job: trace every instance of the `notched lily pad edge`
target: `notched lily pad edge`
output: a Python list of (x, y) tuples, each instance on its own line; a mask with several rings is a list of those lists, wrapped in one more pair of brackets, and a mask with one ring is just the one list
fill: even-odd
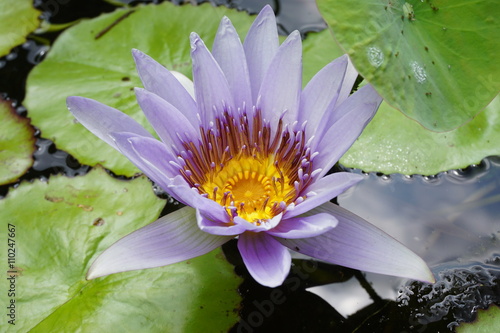
[[(35, 143), (36, 141), (35, 133), (36, 133), (35, 129), (31, 123), (31, 119), (27, 117), (22, 116), (17, 113), (15, 107), (9, 99), (4, 99), (0, 97), (0, 104), (8, 110), (9, 114), (6, 116), (10, 118), (9, 120), (13, 122), (22, 126), (25, 133), (29, 137), (26, 144), (30, 146), (28, 150), (30, 152), (29, 156), (24, 156), (24, 161), (27, 162), (25, 166), (21, 168), (18, 172), (11, 172), (11, 177), (6, 177), (0, 181), (0, 187), (9, 185), (14, 183), (20, 179), (24, 175), (32, 168), (34, 163), (34, 159), (33, 155), (37, 148)], [(0, 164), (4, 164), (13, 159), (1, 160)], [(18, 155), (15, 160), (18, 160)]]

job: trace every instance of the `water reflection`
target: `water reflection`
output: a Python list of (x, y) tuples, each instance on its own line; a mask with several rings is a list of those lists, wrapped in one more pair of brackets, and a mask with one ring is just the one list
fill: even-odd
[[(465, 267), (476, 267), (485, 261), (500, 250), (499, 240), (500, 232), (500, 157), (491, 157), (484, 160), (480, 165), (461, 170), (447, 172), (431, 177), (394, 175), (384, 176), (371, 173), (366, 175), (366, 179), (338, 198), (339, 204), (371, 222), (400, 241), (422, 257), (431, 267), (439, 281), (450, 274), (454, 268)], [(308, 290), (320, 296), (328, 302), (341, 314), (346, 317), (355, 313), (371, 302), (366, 291), (354, 278), (346, 282), (310, 288)], [(408, 281), (400, 278), (394, 278), (367, 273), (366, 278), (380, 298), (396, 300), (398, 296), (398, 290)]]
[(500, 157), (485, 159), (479, 166), (473, 166), (463, 171), (451, 171), (432, 177), (393, 175), (388, 179), (372, 174), (366, 175), (366, 179), (338, 198), (339, 204), (368, 220), (403, 243), (417, 253), (431, 266), (450, 261), (481, 256), (498, 246), (500, 206)]

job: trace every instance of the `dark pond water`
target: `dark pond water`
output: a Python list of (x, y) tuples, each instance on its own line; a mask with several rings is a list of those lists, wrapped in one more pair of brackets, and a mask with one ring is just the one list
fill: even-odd
[[(308, 260), (308, 258), (296, 256), (291, 274), (280, 289), (286, 302), (282, 304), (269, 303), (274, 290), (260, 286), (252, 281), (237, 255), (234, 244), (229, 244), (225, 249), (236, 266), (236, 271), (246, 278), (241, 290), (245, 298), (241, 324), (233, 332), (247, 332), (248, 326), (258, 332), (275, 332), (281, 329), (288, 332), (319, 332), (328, 331), (351, 332), (450, 332), (461, 322), (468, 322), (475, 319), (477, 310), (486, 308), (492, 304), (500, 304), (500, 157), (492, 157), (484, 160), (481, 164), (462, 170), (454, 170), (429, 177), (417, 176), (365, 174), (366, 179), (337, 198), (338, 203), (368, 220), (399, 240), (421, 256), (430, 266), (437, 279), (434, 285), (417, 282), (410, 283), (405, 279), (361, 272)], [(359, 170), (349, 170), (360, 174)]]
[[(338, 203), (375, 224), (402, 242), (425, 259), (430, 265), (438, 280), (436, 284), (410, 283), (403, 279), (365, 273), (310, 260), (303, 257), (296, 257), (290, 275), (281, 287), (272, 289), (260, 286), (251, 279), (242, 263), (234, 241), (223, 246), (227, 257), (235, 266), (235, 271), (245, 279), (239, 290), (243, 297), (240, 323), (233, 327), (232, 332), (439, 332), (451, 331), (460, 322), (474, 320), (477, 309), (500, 304), (500, 157), (490, 157), (480, 164), (466, 169), (446, 172), (432, 177), (366, 174), (363, 182), (337, 198)], [(8, 55), (0, 59), (0, 95), (11, 100), (20, 115), (30, 116), (20, 103), (24, 99), (26, 78), (31, 68), (41, 61), (60, 32), (32, 35), (25, 44), (16, 48)], [(280, 32), (286, 34), (298, 28), (304, 36), (307, 32), (323, 30), (325, 26), (312, 0), (288, 0), (276, 1), (254, 0), (218, 0), (213, 3), (246, 10), (256, 14), (264, 4), (272, 5), (277, 14)], [(62, 173), (70, 177), (87, 173), (90, 167), (81, 164), (70, 155), (60, 150), (37, 131), (37, 150), (34, 155), (35, 164), (22, 179), (47, 179), (53, 174)], [(102, 13), (112, 11), (117, 7), (101, 0), (35, 0), (35, 5), (44, 12), (42, 17), (54, 24), (67, 23), (85, 17), (95, 17)], [(18, 184), (0, 187), (1, 197)], [(177, 204), (171, 201), (165, 208), (164, 213), (175, 209)], [(141, 2), (157, 3), (162, 1), (122, 1), (131, 5)]]

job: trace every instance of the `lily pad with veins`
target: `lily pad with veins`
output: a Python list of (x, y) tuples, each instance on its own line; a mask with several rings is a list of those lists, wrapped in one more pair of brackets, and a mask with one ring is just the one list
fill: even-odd
[[(17, 254), (10, 270), (15, 276), (15, 300), (17, 317), (14, 328), (18, 332), (39, 332), (72, 331), (88, 332), (103, 331), (198, 332), (200, 322), (207, 331), (226, 331), (237, 322), (238, 316), (234, 309), (239, 306), (240, 298), (237, 289), (241, 279), (236, 276), (231, 265), (224, 258), (220, 249), (198, 258), (165, 267), (117, 274), (89, 281), (84, 278), (92, 260), (107, 247), (128, 233), (155, 220), (166, 202), (154, 196), (150, 181), (144, 177), (128, 181), (114, 179), (101, 168), (96, 168), (86, 175), (70, 178), (63, 176), (52, 176), (48, 182), (36, 181), (32, 183), (24, 182), (0, 201), (0, 218), (3, 231), (14, 232), (8, 236)], [(6, 319), (0, 322), (0, 332), (11, 326)], [(7, 232), (1, 232), (0, 240), (3, 244), (7, 244)], [(193, 210), (193, 223), (196, 223)]]
[(500, 67), (496, 65), (500, 47), (497, 34), (500, 29), (498, 3), (494, 0), (466, 0), (462, 1), (444, 0), (425, 1), (383, 0), (362, 1), (355, 4), (347, 0), (319, 0), (318, 4), (322, 14), (332, 29), (339, 44), (350, 56), (355, 66), (362, 76), (375, 87), (388, 104), (396, 108), (428, 129), (440, 132), (455, 129), (473, 118), (491, 102), (500, 89)]
[(15, 2), (4, 0), (0, 2), (0, 29), (1, 33), (0, 44), (0, 57), (8, 54), (13, 47), (22, 43), (26, 40), (26, 36), (37, 28), (39, 24), (39, 18), (40, 12), (33, 7), (33, 1), (29, 0), (16, 0)]
[[(438, 133), (426, 129), (397, 110), (391, 107), (387, 102), (383, 102), (374, 118), (355, 143), (340, 160), (342, 165), (367, 171), (381, 172), (387, 174), (394, 173), (431, 175), (447, 170), (466, 167), (472, 164), (478, 164), (484, 157), (500, 154), (500, 98), (497, 97), (480, 113), (471, 121), (459, 128), (448, 132)], [(319, 33), (309, 33), (304, 43), (304, 81), (313, 73), (330, 61), (342, 54), (330, 32), (326, 30)]]
[(339, 162), (345, 166), (362, 169), (367, 172), (374, 171), (388, 174), (392, 173), (432, 175), (444, 171), (466, 167), (472, 164), (478, 164), (485, 157), (500, 154), (500, 97), (497, 97), (486, 109), (465, 125), (452, 131), (440, 133), (429, 131), (391, 107), (387, 103), (383, 102), (374, 118), (355, 143)]
[(191, 67), (189, 34), (194, 31), (200, 35), (208, 45), (212, 44), (221, 17), (225, 15), (229, 17), (237, 29), (242, 34), (248, 30), (254, 18), (245, 13), (221, 7), (214, 7), (209, 4), (176, 6), (170, 3), (164, 3), (159, 5), (138, 6), (131, 9), (119, 9), (112, 13), (102, 15), (94, 19), (84, 21), (67, 30), (58, 38), (44, 61), (33, 69), (28, 78), (26, 99), (24, 103), (33, 122), (42, 132), (42, 136), (53, 140), (59, 149), (69, 152), (83, 164), (93, 165), (100, 164), (118, 174), (130, 176), (139, 171), (126, 158), (77, 123), (66, 107), (66, 97), (71, 96), (82, 96), (94, 99), (120, 110), (133, 117), (145, 127), (151, 129), (136, 102), (133, 87), (143, 87), (136, 71), (131, 52), (133, 48), (143, 51), (171, 70), (175, 70), (191, 77)]
[(30, 125), (30, 121), (27, 119), (18, 115), (9, 101), (5, 101), (0, 98), (0, 184), (7, 184), (13, 182), (26, 172), (32, 166), (33, 162), (32, 154), (35, 150), (35, 145), (34, 130)]

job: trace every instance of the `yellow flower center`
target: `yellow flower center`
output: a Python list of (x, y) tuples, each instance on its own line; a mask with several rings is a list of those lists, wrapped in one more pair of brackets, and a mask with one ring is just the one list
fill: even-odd
[(229, 209), (232, 207), (236, 208), (239, 216), (250, 222), (256, 222), (272, 218), (276, 214), (276, 210), (282, 201), (287, 205), (295, 196), (295, 189), (290, 183), (290, 179), (279, 170), (272, 156), (261, 159), (254, 157), (243, 156), (238, 159), (233, 159), (228, 162), (220, 169), (213, 170), (206, 176), (207, 182), (201, 185), (199, 189), (208, 195), (208, 198), (218, 202)]
[(298, 130), (285, 128), (281, 119), (273, 130), (263, 121), (260, 110), (254, 110), (251, 127), (246, 113), (230, 113), (226, 111), (219, 115), (209, 127), (200, 126), (200, 139), (183, 142), (183, 147), (178, 153), (179, 171), (190, 186), (197, 189), (200, 194), (221, 204), (231, 218), (238, 216), (252, 223), (260, 224), (262, 220), (268, 220), (279, 214), (298, 198), (310, 182), (313, 169), (310, 150), (307, 146), (304, 129)]

